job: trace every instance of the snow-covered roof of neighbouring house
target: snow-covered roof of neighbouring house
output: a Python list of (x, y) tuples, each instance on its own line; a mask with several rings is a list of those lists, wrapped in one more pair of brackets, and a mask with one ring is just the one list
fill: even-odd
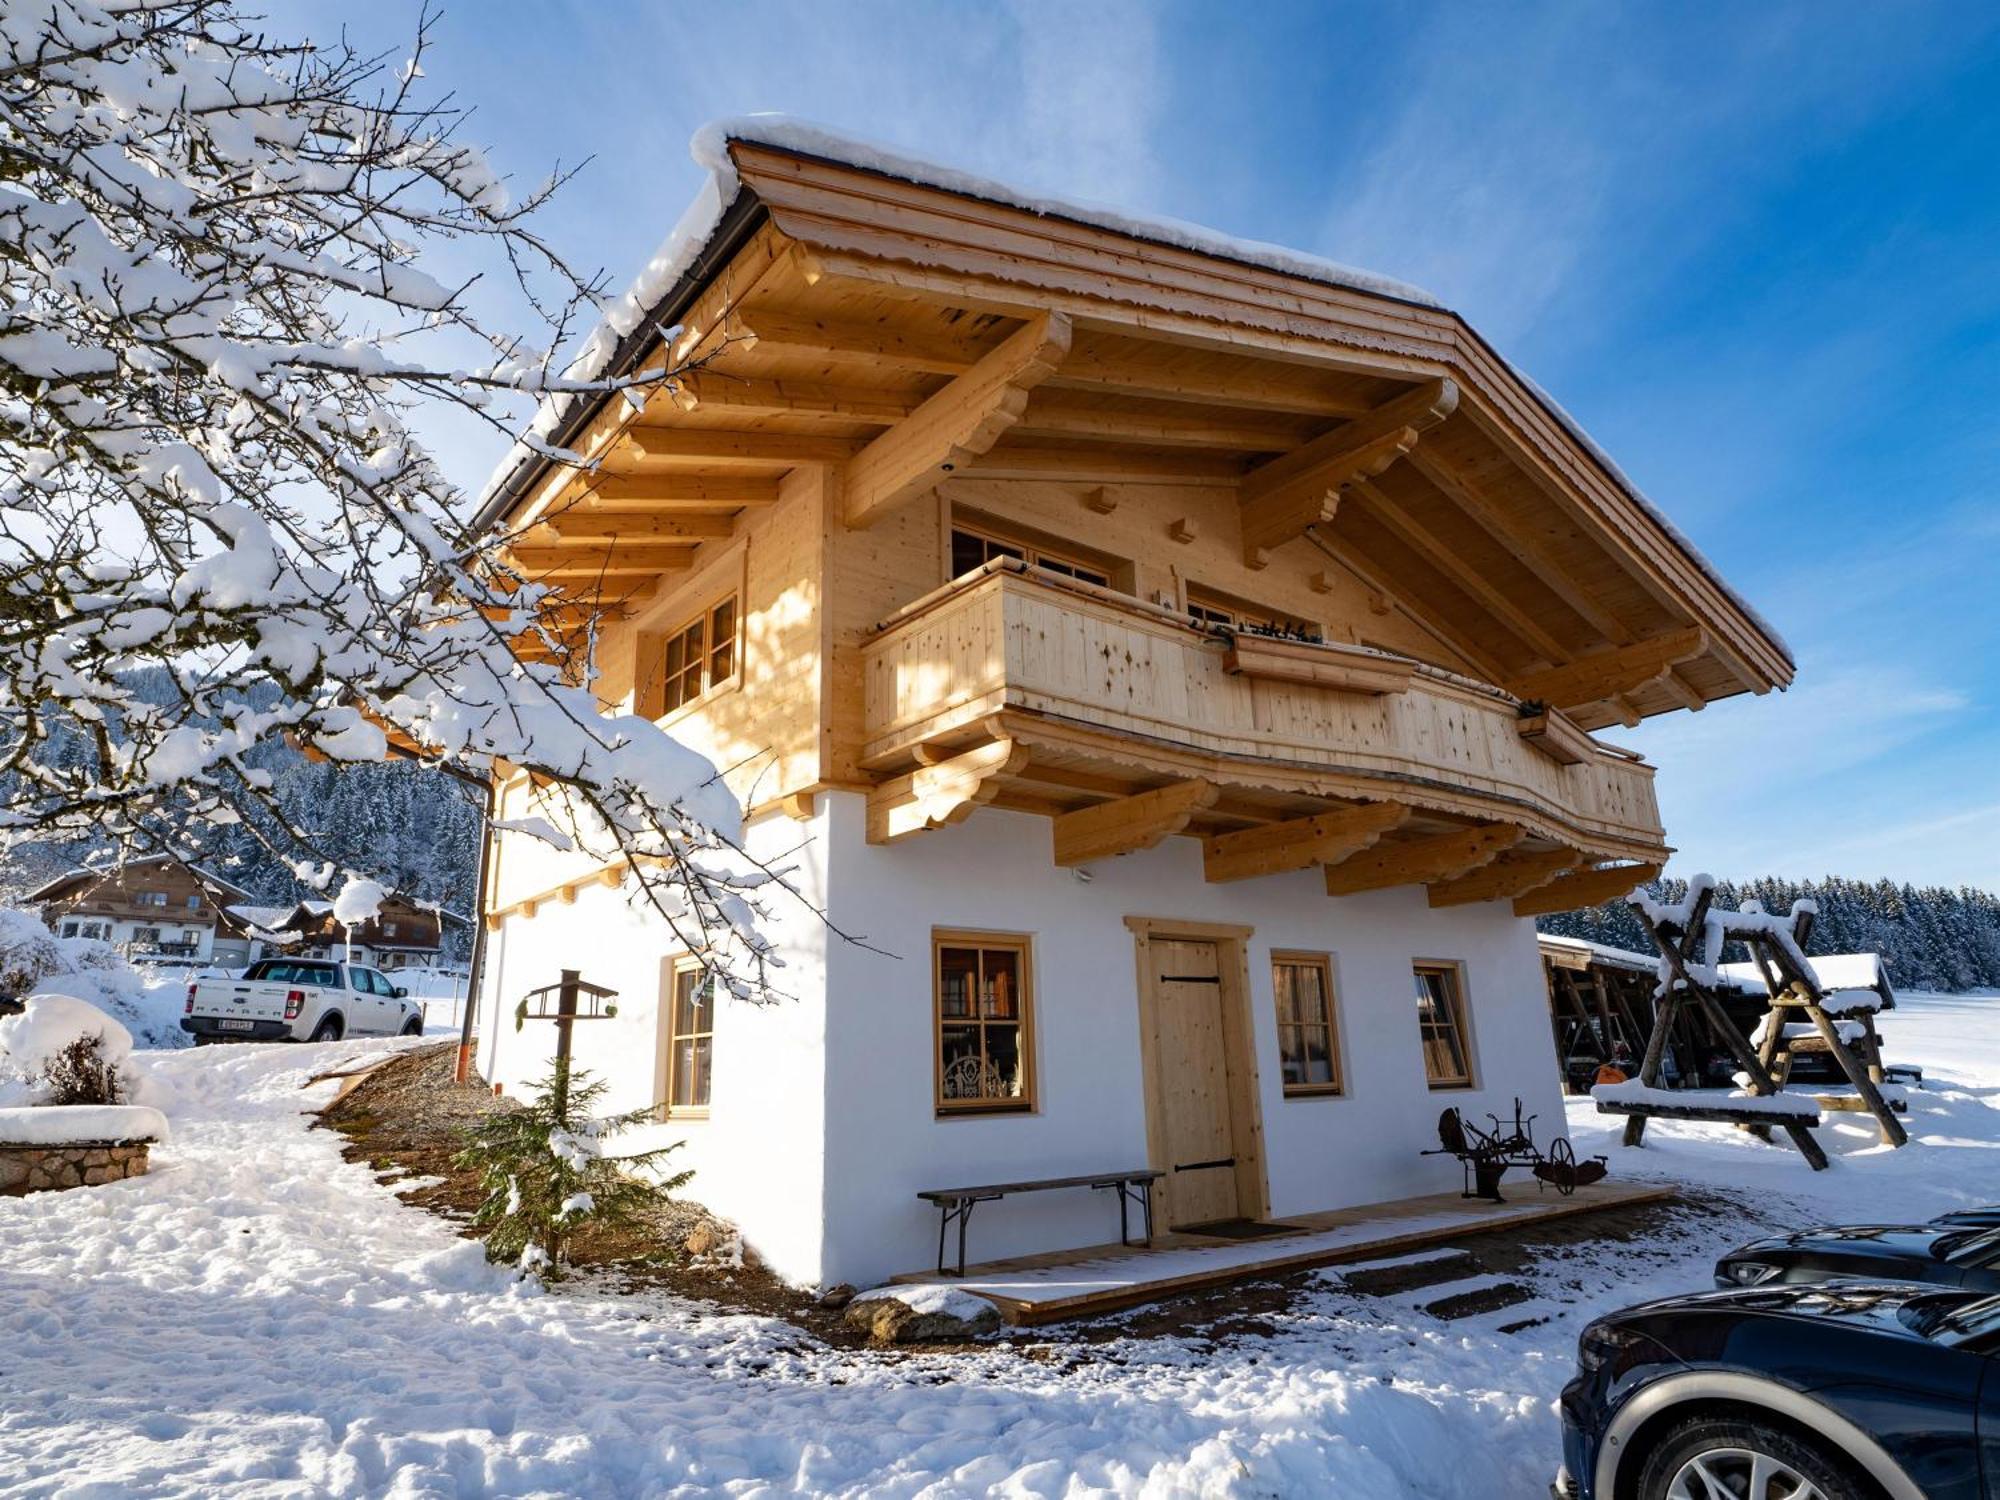
[(1537, 935), (1539, 944), (1545, 949), (1561, 949), (1588, 956), (1593, 961), (1650, 975), (1656, 972), (1659, 958), (1623, 948), (1569, 936), (1543, 933)]
[[(690, 143), (691, 156), (710, 176), (689, 207), (622, 296), (612, 300), (565, 375), (591, 381), (638, 352), (648, 340), (642, 333), (698, 264), (743, 186), (727, 147), (733, 142), (761, 145), (836, 162), (919, 185), (1130, 236), (1134, 238), (1430, 308), (1449, 310), (1433, 295), (1404, 281), (1266, 242), (1240, 238), (1172, 217), (1142, 214), (1080, 199), (1028, 190), (800, 119), (773, 113), (715, 120), (697, 130)], [(1495, 350), (1495, 355), (1593, 458), (1616, 484), (1790, 662), (1790, 646), (1559, 403)], [(563, 441), (563, 427), (602, 399), (601, 395), (552, 396), (543, 402), (524, 437), (509, 450), (481, 493), (478, 519), (483, 524), (499, 513), (518, 473), (529, 472)]]
[[(1883, 994), (1888, 1006), (1893, 1007), (1893, 990), (1888, 981), (1886, 969), (1877, 953), (1861, 953), (1810, 957), (1808, 961), (1822, 990), (1828, 992), (1855, 990), (1870, 990)], [(1735, 962), (1719, 965), (1720, 974), (1740, 987), (1764, 993), (1766, 988), (1760, 970), (1754, 962)]]

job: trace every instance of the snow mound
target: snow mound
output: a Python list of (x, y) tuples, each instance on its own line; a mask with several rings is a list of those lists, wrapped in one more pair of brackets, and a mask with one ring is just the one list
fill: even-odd
[(387, 896), (385, 888), (377, 881), (352, 876), (345, 883), (335, 899), (332, 910), (336, 921), (347, 927), (357, 926), (378, 916)]
[(73, 1043), (94, 1036), (107, 1063), (123, 1064), (133, 1051), (133, 1035), (123, 1025), (83, 998), (47, 989), (30, 996), (21, 1014), (0, 1019), (0, 1053), (14, 1071), (35, 1074)]
[(944, 1315), (970, 1322), (992, 1312), (993, 1303), (953, 1286), (944, 1284), (918, 1284), (907, 1286), (884, 1286), (859, 1293), (852, 1299), (854, 1303), (888, 1300), (897, 1300), (921, 1315)]
[(0, 1144), (40, 1146), (72, 1145), (95, 1142), (165, 1141), (168, 1137), (167, 1120), (158, 1109), (140, 1105), (68, 1105), (0, 1108)]

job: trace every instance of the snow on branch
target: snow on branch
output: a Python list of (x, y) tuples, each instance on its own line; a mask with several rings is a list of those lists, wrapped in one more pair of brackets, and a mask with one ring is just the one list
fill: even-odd
[[(561, 812), (551, 841), (632, 865), (646, 898), (743, 993), (765, 982), (759, 903), (790, 885), (738, 848), (739, 809), (713, 768), (644, 720), (606, 717), (591, 692), (589, 608), (516, 573), (495, 536), (481, 535), (419, 435), (427, 415), (455, 408), (509, 435), (531, 399), (669, 380), (671, 368), (594, 383), (558, 358), (599, 316), (606, 285), (574, 270), (530, 224), (564, 177), (517, 196), (459, 131), (465, 114), (422, 83), (431, 14), (418, 18), (414, 49), (390, 59), (278, 36), (233, 0), (185, 0), (161, 6), (39, 0), (0, 19), (0, 772), (8, 786), (0, 840), (104, 832), (129, 847), (200, 858), (205, 830), (244, 825), (323, 886), (335, 873), (310, 828), (286, 817), (250, 753), (281, 738), (340, 765), (406, 754), (479, 778), (501, 765), (530, 773)], [(482, 316), (493, 304), (526, 307), (540, 326), (533, 340)], [(566, 603), (587, 623), (554, 640), (544, 606)], [(140, 675), (171, 690), (134, 692)]]

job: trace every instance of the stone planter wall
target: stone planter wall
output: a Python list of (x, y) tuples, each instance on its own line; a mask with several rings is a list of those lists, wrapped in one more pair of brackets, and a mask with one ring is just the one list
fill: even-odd
[(145, 1174), (148, 1169), (149, 1142), (87, 1142), (56, 1146), (17, 1145), (0, 1142), (0, 1196), (20, 1196), (33, 1192), (96, 1185)]

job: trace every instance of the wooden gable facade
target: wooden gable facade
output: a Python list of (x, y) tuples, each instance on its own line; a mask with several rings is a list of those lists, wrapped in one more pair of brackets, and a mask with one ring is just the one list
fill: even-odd
[[(605, 701), (658, 719), (721, 766), (750, 809), (807, 812), (826, 788), (866, 793), (870, 841), (895, 842), (995, 805), (1048, 815), (1055, 861), (1074, 865), (1193, 834), (1212, 881), (1320, 866), (1330, 895), (1424, 883), (1434, 905), (1513, 898), (1521, 915), (1595, 902), (1655, 873), (1667, 854), (1648, 766), (1591, 731), (1790, 682), (1786, 648), (1559, 413), (1450, 311), (748, 139), (727, 147), (740, 188), (690, 271), (647, 321), (673, 340), (628, 339), (622, 368), (685, 364), (691, 371), (632, 410), (621, 399), (578, 414), (556, 438), (592, 461), (586, 472), (529, 459), (510, 473), (486, 510), (522, 570), (553, 588), (544, 617), (560, 642), (599, 625), (596, 686)], [(489, 921), (567, 896), (600, 873), (543, 852), (499, 858)]]

